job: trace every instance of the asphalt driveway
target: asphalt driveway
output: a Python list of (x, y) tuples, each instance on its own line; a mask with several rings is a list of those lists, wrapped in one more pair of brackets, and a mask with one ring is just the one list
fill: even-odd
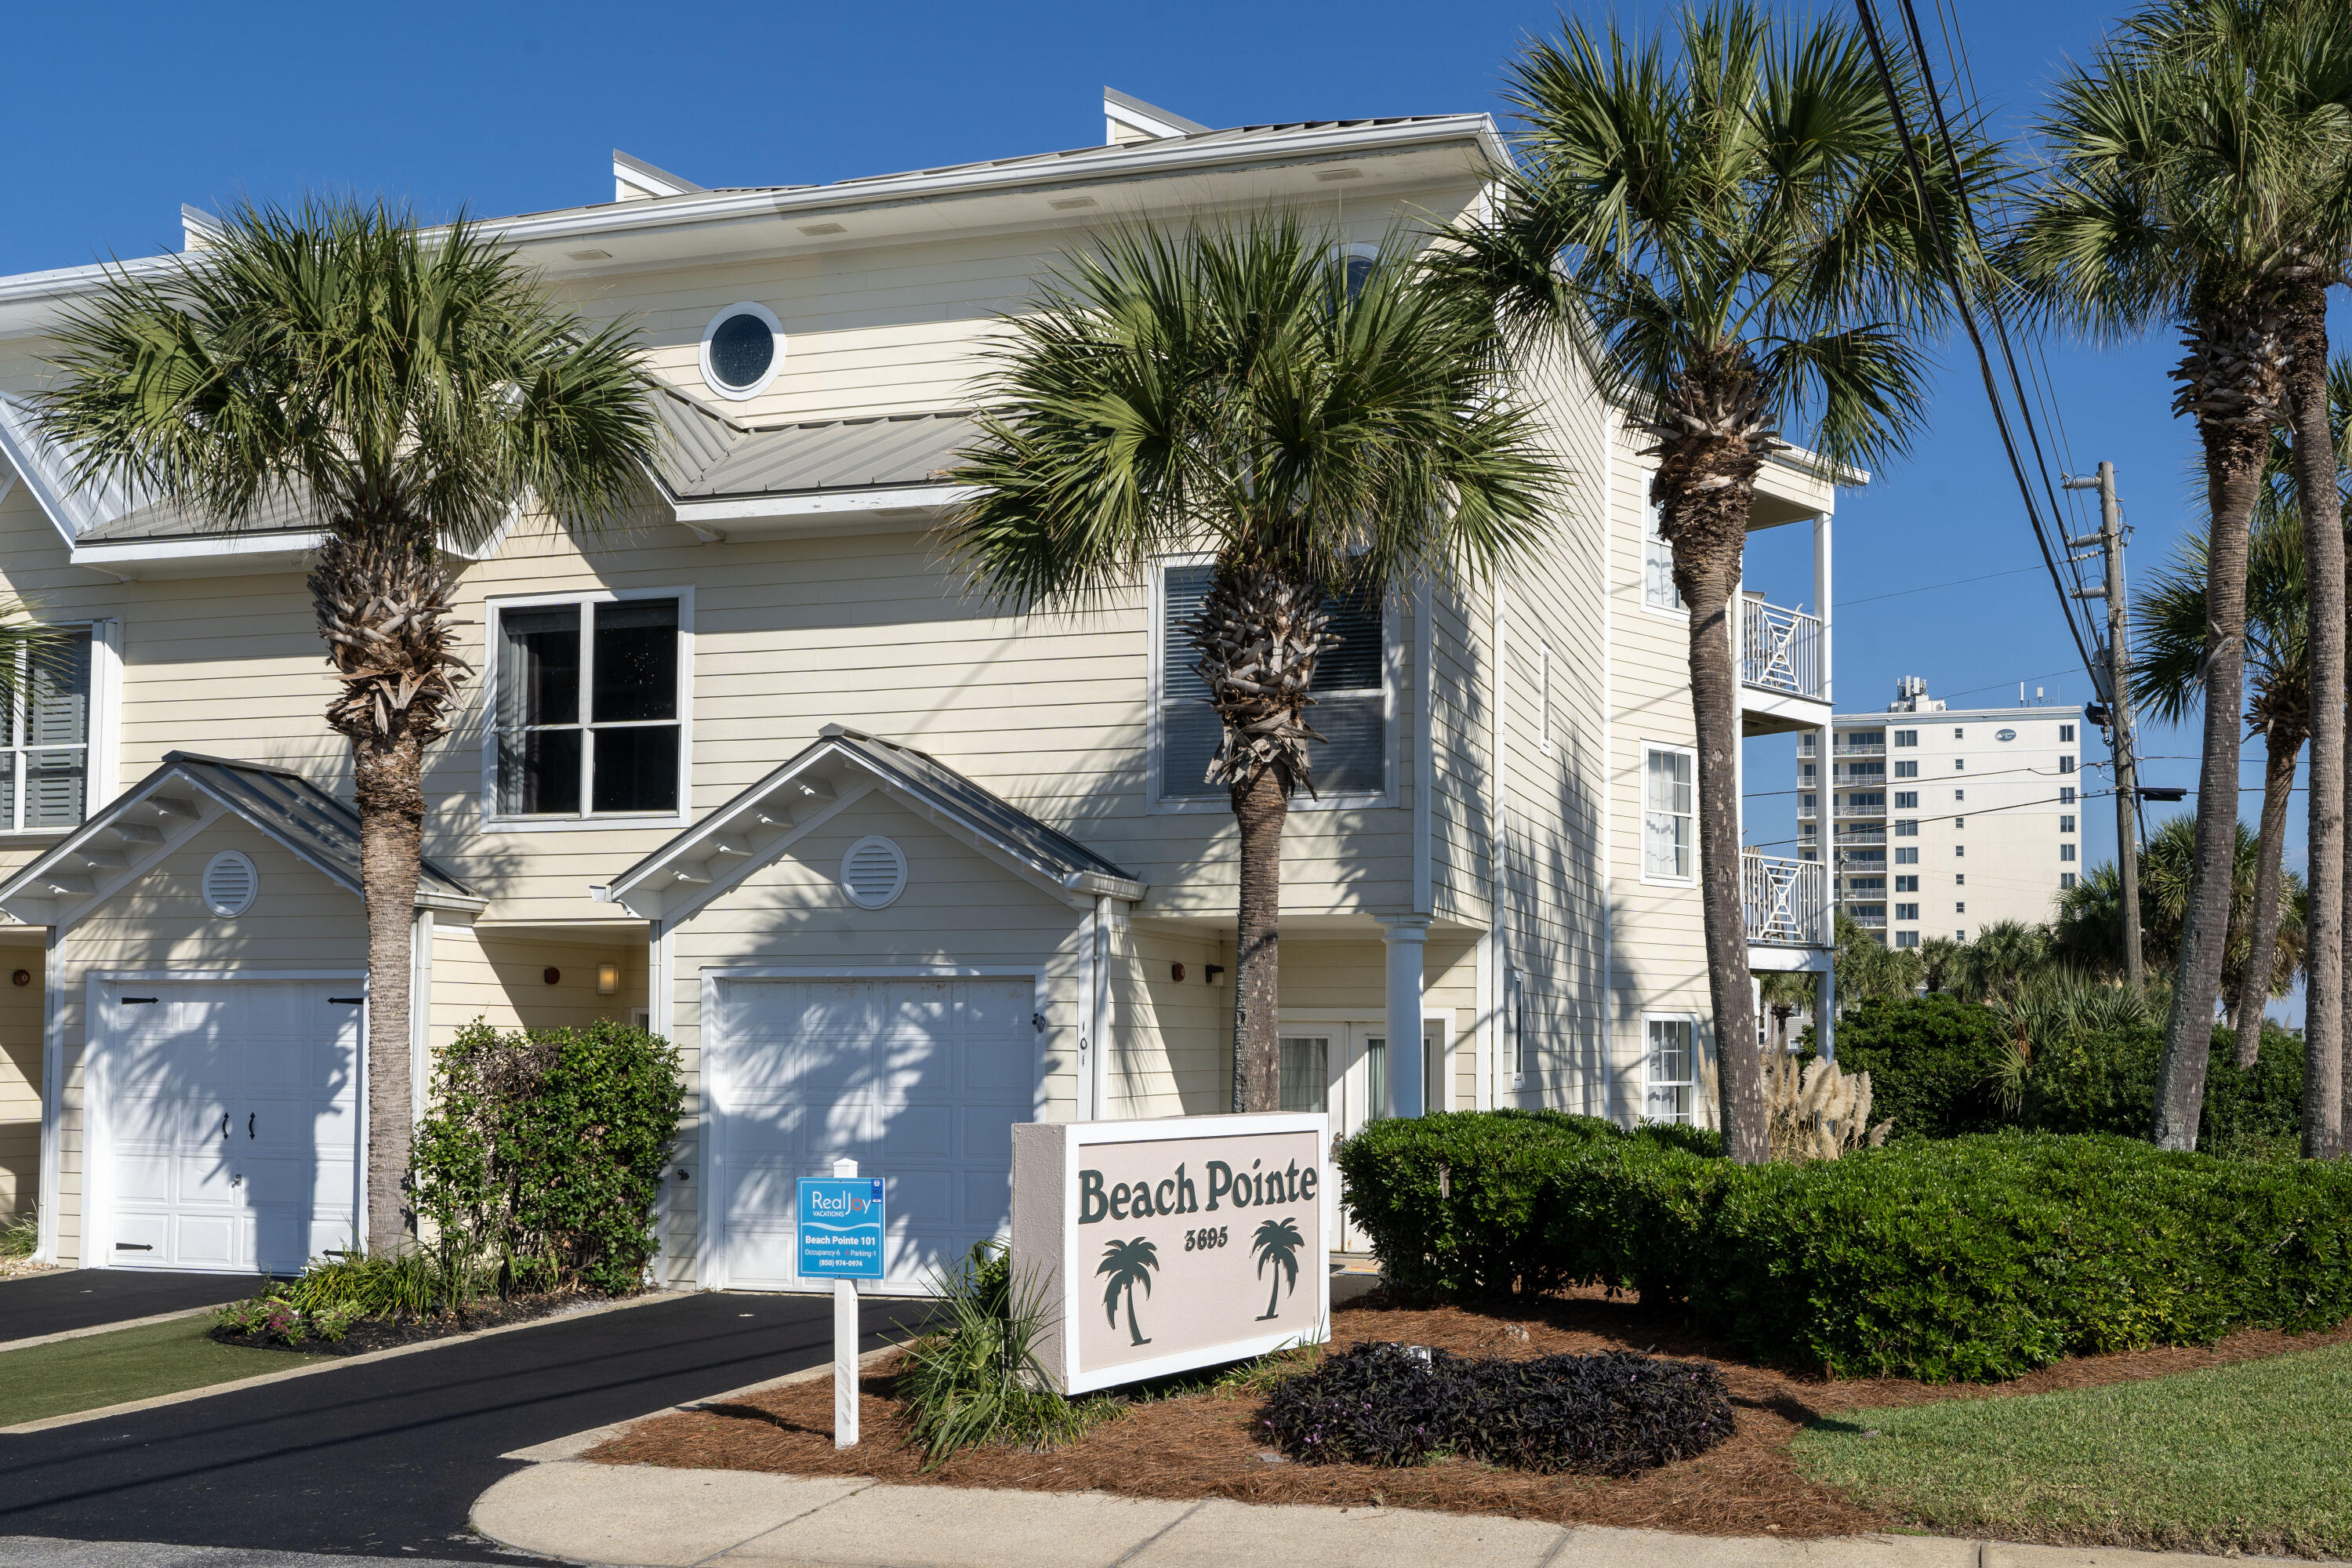
[[(824, 1299), (707, 1293), (504, 1333), (437, 1350), (0, 1441), (0, 1536), (145, 1542), (398, 1557), (514, 1561), (467, 1531), (467, 1510), (475, 1497), (521, 1465), (496, 1456), (830, 1361), (831, 1302)], [(895, 1322), (914, 1321), (923, 1304), (885, 1300), (862, 1313), (866, 1350), (878, 1347)]]
[(0, 1279), (0, 1343), (230, 1302), (252, 1295), (263, 1281), (259, 1276), (120, 1269), (71, 1269)]

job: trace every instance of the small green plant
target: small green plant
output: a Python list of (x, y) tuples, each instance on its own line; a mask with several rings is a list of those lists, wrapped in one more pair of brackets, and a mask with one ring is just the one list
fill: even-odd
[(1102, 1396), (1073, 1401), (1055, 1390), (1034, 1348), (1045, 1323), (1043, 1289), (1034, 1281), (1015, 1281), (1007, 1248), (1000, 1242), (982, 1241), (940, 1278), (939, 1293), (947, 1325), (906, 1344), (907, 1369), (899, 1375), (898, 1388), (911, 1415), (907, 1446), (924, 1449), (926, 1469), (934, 1469), (961, 1449), (987, 1444), (1046, 1449), (1072, 1440), (1117, 1414), (1117, 1403)]
[(499, 1277), (494, 1265), (425, 1248), (411, 1247), (394, 1254), (366, 1254), (355, 1249), (312, 1263), (299, 1278), (280, 1288), (288, 1300), (307, 1314), (348, 1310), (357, 1318), (416, 1319), (442, 1311), (461, 1311), (468, 1305), (497, 1293)]
[(1287, 1380), (1313, 1373), (1321, 1365), (1329, 1349), (1325, 1342), (1293, 1345), (1222, 1368), (1216, 1374), (1212, 1388), (1221, 1397), (1261, 1397)]
[(0, 1219), (0, 1258), (19, 1258), (31, 1257), (38, 1247), (38, 1216), (37, 1208), (29, 1207), (20, 1213)]
[(259, 1337), (294, 1347), (311, 1338), (336, 1343), (366, 1314), (355, 1307), (330, 1307), (306, 1311), (285, 1293), (285, 1287), (274, 1285), (257, 1297), (227, 1306), (215, 1314), (215, 1325), (225, 1332), (242, 1337)]

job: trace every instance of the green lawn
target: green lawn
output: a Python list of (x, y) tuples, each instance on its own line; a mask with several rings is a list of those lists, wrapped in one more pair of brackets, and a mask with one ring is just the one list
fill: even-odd
[(293, 1352), (220, 1345), (205, 1337), (214, 1321), (210, 1313), (0, 1353), (0, 1426), (155, 1396), (306, 1364), (311, 1359)]
[(1800, 1433), (1794, 1444), (1799, 1462), (1818, 1477), (1938, 1532), (2207, 1551), (2352, 1555), (2352, 1344), (2095, 1389), (1849, 1413)]

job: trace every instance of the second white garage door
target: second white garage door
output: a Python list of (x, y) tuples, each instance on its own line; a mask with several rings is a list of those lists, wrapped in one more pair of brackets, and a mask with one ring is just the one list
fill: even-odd
[(884, 980), (719, 979), (706, 1023), (705, 1076), (714, 1142), (712, 1236), (719, 1280), (737, 1289), (814, 1289), (794, 1274), (793, 1198), (797, 1177), (829, 1174), (833, 1159), (846, 1155), (885, 1179), (888, 1227), (885, 1291), (921, 1292), (975, 1240), (1001, 1234), (1009, 1226), (1010, 1127), (1038, 1117), (1038, 1040), (1031, 979), (961, 978)]

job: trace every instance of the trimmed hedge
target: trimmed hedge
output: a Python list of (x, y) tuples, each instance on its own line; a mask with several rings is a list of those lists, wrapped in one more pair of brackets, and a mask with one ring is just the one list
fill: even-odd
[(1893, 1118), (1895, 1138), (1945, 1137), (1999, 1130), (2004, 1121), (1991, 1079), (2011, 1050), (2009, 1028), (1991, 1009), (1939, 993), (1919, 997), (1864, 1000), (1838, 1019), (1835, 1034), (1838, 1064), (1845, 1071), (1869, 1071), (1873, 1084), (1872, 1119)]
[(2352, 1163), (2240, 1161), (2163, 1152), (2121, 1137), (2005, 1133), (1894, 1144), (1823, 1163), (1745, 1166), (1580, 1119), (1458, 1113), (1375, 1122), (1339, 1149), (1350, 1214), (1371, 1237), (1391, 1286), (1412, 1297), (1460, 1300), (1593, 1282), (1684, 1306), (1697, 1326), (1757, 1358), (1853, 1375), (1897, 1374), (1934, 1380), (2010, 1378), (2064, 1356), (2170, 1343), (2209, 1343), (2238, 1326), (2315, 1329), (2352, 1317)]
[(1732, 1405), (1718, 1370), (1705, 1363), (1658, 1360), (1623, 1351), (1587, 1356), (1559, 1354), (1522, 1360), (1460, 1357), (1440, 1350), (1374, 1342), (1326, 1357), (1313, 1372), (1281, 1381), (1268, 1396), (1258, 1426), (1281, 1451), (1303, 1462), (1414, 1467), (1447, 1453), (1535, 1472), (1628, 1476), (1697, 1455), (1721, 1443), (1734, 1429)]

